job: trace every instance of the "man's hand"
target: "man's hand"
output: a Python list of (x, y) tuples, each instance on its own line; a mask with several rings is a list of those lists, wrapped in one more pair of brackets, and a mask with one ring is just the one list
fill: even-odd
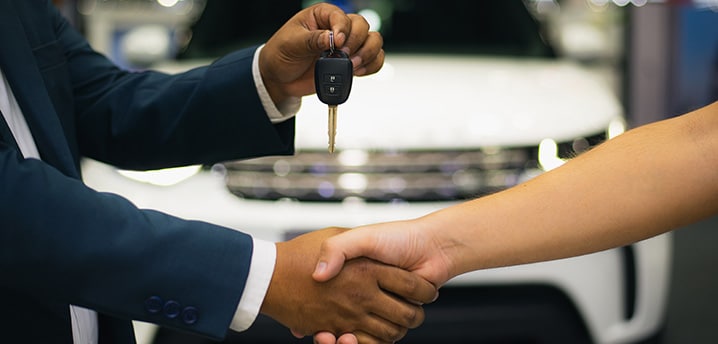
[(357, 257), (366, 257), (411, 271), (426, 279), (438, 288), (456, 274), (454, 264), (447, 254), (462, 243), (452, 243), (444, 238), (433, 234), (431, 230), (432, 226), (427, 226), (426, 219), (421, 218), (413, 221), (400, 221), (376, 224), (359, 227), (328, 239), (322, 244), (318, 262), (313, 276), (316, 281), (328, 281), (340, 271), (344, 262)]
[(358, 259), (347, 262), (339, 275), (327, 283), (320, 283), (313, 280), (311, 275), (316, 263), (320, 246), (325, 239), (344, 231), (345, 229), (333, 228), (309, 233), (287, 242), (277, 243), (277, 263), (261, 311), (291, 329), (295, 335), (311, 335), (320, 331), (325, 331), (335, 334), (354, 333), (360, 343), (391, 343), (403, 337), (409, 328), (415, 328), (423, 322), (424, 314), (420, 304), (432, 302), (436, 295), (436, 289), (432, 284), (414, 274), (367, 259)]
[(260, 72), (266, 87), (274, 102), (278, 104), (290, 97), (301, 97), (315, 92), (314, 81), (314, 65), (322, 51), (329, 49), (329, 31), (334, 31), (335, 47), (344, 51), (350, 56), (354, 66), (354, 74), (359, 76), (376, 73), (384, 63), (383, 40), (379, 32), (369, 32), (369, 25), (363, 17), (355, 14), (346, 14), (338, 7), (325, 3), (320, 3), (299, 12), (283, 25), (269, 40), (260, 53), (259, 60)]

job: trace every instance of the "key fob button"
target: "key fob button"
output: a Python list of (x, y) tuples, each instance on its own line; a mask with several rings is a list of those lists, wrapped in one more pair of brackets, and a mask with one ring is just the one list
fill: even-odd
[(329, 85), (325, 86), (325, 91), (328, 96), (337, 97), (335, 96), (340, 96), (342, 92), (342, 87), (338, 85)]
[(342, 77), (341, 75), (331, 74), (325, 74), (324, 81), (324, 82), (331, 83), (342, 83)]

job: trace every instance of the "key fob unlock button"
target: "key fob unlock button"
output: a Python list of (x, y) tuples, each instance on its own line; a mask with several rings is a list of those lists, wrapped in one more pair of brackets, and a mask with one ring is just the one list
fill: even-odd
[(328, 96), (337, 97), (341, 95), (342, 93), (342, 87), (339, 85), (325, 85), (325, 94)]
[(324, 82), (329, 83), (337, 83), (341, 84), (342, 82), (342, 76), (337, 74), (325, 74), (324, 77)]

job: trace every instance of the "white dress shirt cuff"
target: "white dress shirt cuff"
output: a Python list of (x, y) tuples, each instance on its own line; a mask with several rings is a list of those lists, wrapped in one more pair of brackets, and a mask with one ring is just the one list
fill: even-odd
[(230, 329), (237, 331), (243, 331), (249, 328), (253, 323), (258, 315), (270, 283), (274, 270), (276, 258), (276, 248), (275, 243), (267, 241), (260, 240), (253, 238), (253, 252), (249, 272), (243, 293), (233, 319), (230, 325)]
[(279, 104), (275, 104), (271, 98), (263, 82), (259, 67), (259, 55), (264, 45), (260, 45), (255, 52), (253, 59), (252, 71), (257, 91), (265, 110), (272, 123), (279, 123), (293, 117), (298, 111), (301, 105), (301, 98), (297, 97), (291, 97)]

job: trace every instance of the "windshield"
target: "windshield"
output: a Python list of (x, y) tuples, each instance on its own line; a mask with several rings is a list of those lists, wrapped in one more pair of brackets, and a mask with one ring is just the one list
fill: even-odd
[[(540, 26), (527, 9), (522, 0), (471, 1), (461, 0), (372, 0), (345, 0), (331, 2), (348, 12), (361, 14), (372, 24), (372, 29), (382, 33), (384, 40), (384, 48), (387, 53), (453, 54), (476, 54), (527, 57), (554, 57), (553, 49), (542, 39)], [(203, 13), (192, 29), (192, 38), (187, 48), (180, 54), (179, 58), (201, 58), (216, 57), (236, 49), (264, 42), (295, 13), (317, 1), (262, 0), (258, 1), (212, 0), (207, 2)]]

